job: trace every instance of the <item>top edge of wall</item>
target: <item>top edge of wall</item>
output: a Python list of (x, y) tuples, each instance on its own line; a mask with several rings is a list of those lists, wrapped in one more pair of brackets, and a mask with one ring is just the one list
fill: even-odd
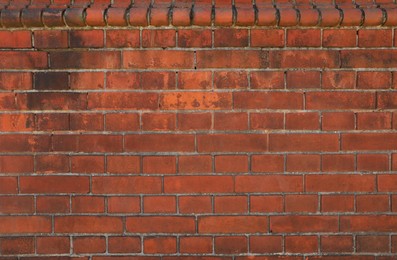
[(391, 26), (397, 26), (397, 4), (392, 0), (365, 0), (357, 1), (335, 0), (258, 0), (254, 2), (250, 0), (220, 0), (216, 2), (209, 0), (192, 1), (188, 0), (164, 0), (148, 1), (142, 0), (133, 2), (129, 0), (98, 0), (92, 1), (80, 0), (0, 0), (0, 28), (51, 28), (68, 27), (72, 28), (81, 27), (145, 27), (152, 26), (159, 27), (163, 26), (186, 27), (193, 26), (249, 27), (345, 27), (358, 26), (362, 27)]

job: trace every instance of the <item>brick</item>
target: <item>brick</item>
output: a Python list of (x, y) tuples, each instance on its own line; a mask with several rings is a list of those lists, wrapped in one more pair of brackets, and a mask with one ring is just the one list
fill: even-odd
[(322, 130), (328, 131), (333, 130), (351, 130), (355, 129), (355, 116), (353, 112), (324, 112), (322, 115)]
[(109, 237), (108, 248), (109, 246), (109, 252), (114, 253), (137, 253), (141, 252), (141, 239), (138, 237), (126, 237), (122, 236), (124, 237)]
[(390, 211), (389, 206), (389, 196), (387, 195), (358, 195), (356, 198), (356, 211), (359, 212), (386, 212)]
[(250, 236), (249, 240), (250, 246), (250, 252), (253, 253), (278, 253), (283, 251), (282, 248), (282, 237), (280, 236)]
[(320, 170), (320, 159), (321, 161), (320, 155), (312, 154), (288, 154), (287, 156), (286, 167), (286, 171), (289, 172), (319, 172)]
[(150, 48), (157, 47), (165, 48), (170, 47), (175, 47), (176, 45), (176, 32), (175, 30), (151, 29), (145, 29), (143, 30), (142, 31), (142, 47), (152, 47)]
[(316, 195), (286, 195), (285, 198), (285, 211), (288, 212), (317, 212), (318, 208), (318, 196)]
[(244, 29), (224, 28), (220, 29), (218, 29), (214, 30), (214, 47), (247, 47), (248, 45), (248, 30)]
[(252, 29), (251, 32), (251, 46), (254, 47), (283, 47), (284, 45), (284, 30), (280, 29)]
[(212, 117), (211, 113), (177, 113), (177, 122), (178, 126), (177, 127), (178, 129), (183, 131), (196, 130), (208, 130), (211, 128), (212, 122)]
[(248, 77), (247, 72), (243, 71), (215, 71), (214, 74), (214, 88), (219, 89), (247, 89), (248, 87)]
[(242, 234), (251, 233), (260, 233), (266, 232), (267, 228), (267, 217), (263, 216), (203, 216), (198, 218), (198, 233), (202, 234), (225, 233), (244, 233)]
[(389, 237), (387, 236), (375, 236), (359, 235), (361, 236), (357, 236), (356, 244), (357, 250), (357, 252), (363, 252), (370, 253), (368, 252), (375, 253), (385, 253), (389, 252)]
[(214, 116), (214, 129), (219, 130), (247, 130), (248, 128), (248, 114), (246, 113), (215, 113)]
[(361, 150), (394, 150), (396, 146), (397, 142), (397, 135), (390, 133), (369, 133), (355, 134), (342, 134), (342, 150), (356, 150), (354, 151)]
[(362, 29), (358, 30), (358, 46), (361, 47), (391, 47), (393, 42), (392, 37), (392, 30), (388, 29), (379, 29), (375, 30), (367, 29)]
[[(7, 238), (1, 238), (0, 241), (0, 249), (1, 251), (3, 256), (6, 255), (30, 254), (32, 254), (35, 252), (35, 241), (33, 237), (9, 237)], [(8, 258), (3, 258), (6, 259), (10, 259)]]
[(321, 175), (307, 175), (305, 185), (306, 185), (305, 190), (308, 192), (344, 192), (373, 192), (375, 188), (375, 176), (367, 175), (345, 174), (342, 175), (338, 174), (325, 174)]
[(143, 89), (175, 89), (176, 85), (176, 74), (173, 72), (145, 72), (141, 73), (141, 84)]
[(34, 202), (33, 197), (29, 196), (0, 196), (0, 212), (3, 214), (8, 214), (17, 213), (15, 214), (30, 213), (30, 214), (34, 213)]
[(194, 217), (165, 216), (138, 216), (136, 217), (127, 217), (126, 224), (126, 228), (127, 232), (140, 233), (190, 233), (195, 232), (195, 222)]
[(211, 89), (212, 87), (212, 72), (208, 71), (180, 71), (182, 72), (178, 72), (178, 88), (181, 89)]
[(377, 176), (378, 180), (378, 190), (381, 192), (388, 192), (397, 190), (396, 179), (395, 175), (385, 174), (383, 175), (379, 175)]
[(392, 154), (392, 170), (396, 170), (397, 168), (397, 154)]
[(319, 129), (320, 123), (320, 118), (318, 113), (314, 113), (308, 112), (306, 113), (287, 113), (285, 119), (286, 120), (285, 127), (286, 129), (295, 130), (315, 130)]
[(248, 251), (247, 238), (244, 236), (223, 236), (225, 237), (219, 236), (221, 237), (215, 237), (215, 241), (214, 245), (215, 249), (215, 253), (222, 254), (234, 254), (247, 253)]
[(202, 237), (204, 236), (196, 237), (192, 237), (188, 236), (190, 237), (180, 237), (180, 252), (183, 253), (203, 253), (201, 254), (208, 253), (212, 253), (212, 237)]
[(68, 46), (68, 31), (64, 30), (36, 30), (33, 32), (34, 36), (34, 47), (38, 49), (50, 49), (67, 48)]
[(65, 173), (70, 171), (69, 166), (69, 156), (65, 155), (40, 155), (42, 156), (38, 156), (35, 158), (36, 164), (36, 172), (41, 173)]
[(251, 134), (213, 134), (211, 135), (200, 135), (197, 137), (198, 149), (199, 152), (256, 152), (267, 151), (267, 135)]
[(68, 73), (62, 72), (40, 72), (34, 74), (34, 89), (39, 90), (65, 90), (69, 89), (69, 77)]
[(180, 196), (179, 199), (179, 209), (180, 213), (207, 213), (212, 212), (212, 206), (211, 197), (209, 196)]
[(351, 89), (355, 88), (356, 84), (356, 75), (354, 71), (322, 71), (322, 88), (327, 89)]
[(232, 97), (231, 93), (200, 92), (173, 92), (169, 93), (165, 93), (161, 94), (159, 107), (164, 110), (176, 110), (174, 109), (183, 110), (187, 109), (190, 110), (209, 110), (230, 109), (232, 106)]
[(180, 29), (182, 30), (178, 30), (178, 46), (181, 47), (187, 48), (196, 47), (211, 47), (212, 45), (212, 34), (211, 30), (203, 29)]
[(105, 129), (109, 131), (136, 131), (140, 129), (139, 116), (137, 113), (109, 113), (105, 115), (106, 122)]
[(69, 237), (37, 237), (36, 240), (37, 253), (40, 254), (66, 254), (70, 252), (70, 242)]
[(32, 156), (8, 156), (4, 155), (6, 156), (0, 156), (0, 172), (3, 173), (28, 173), (33, 172), (34, 165), (34, 161)]
[(197, 68), (242, 68), (246, 69), (251, 68), (262, 68), (267, 67), (268, 63), (267, 58), (267, 52), (263, 51), (251, 50), (237, 50), (229, 51), (223, 50), (201, 50), (197, 52)]
[(0, 136), (0, 151), (5, 152), (49, 152), (51, 148), (50, 140), (50, 136), (46, 135), (35, 135), (19, 134), (15, 135), (9, 134), (4, 134)]
[(127, 72), (113, 71), (111, 72), (107, 72), (106, 75), (106, 87), (109, 89), (140, 89), (141, 87), (141, 81), (140, 74), (136, 72)]
[(152, 193), (161, 193), (161, 177), (132, 177), (92, 177), (92, 192), (95, 194), (136, 194), (143, 193), (141, 194)]
[(235, 181), (235, 192), (261, 192), (265, 193), (282, 192), (299, 192), (303, 191), (303, 183), (302, 176), (296, 175), (259, 175), (255, 176), (236, 176)]
[(360, 113), (357, 113), (357, 129), (362, 130), (380, 130), (391, 129), (392, 127), (392, 115), (391, 113), (379, 112), (364, 112)]
[(117, 48), (139, 47), (140, 43), (140, 41), (139, 30), (119, 30), (113, 29), (115, 30), (106, 30), (106, 47)]
[(143, 252), (147, 254), (154, 254), (163, 253), (167, 254), (176, 253), (177, 251), (177, 244), (176, 237), (145, 237), (143, 247)]
[(70, 73), (70, 87), (72, 90), (99, 89), (103, 89), (104, 87), (104, 82), (105, 74), (101, 72), (74, 72)]
[(143, 157), (143, 173), (148, 174), (175, 174), (176, 172), (176, 158), (172, 156), (147, 156)]
[(144, 213), (176, 213), (176, 208), (177, 210), (176, 203), (176, 197), (172, 196), (145, 196), (146, 197), (143, 197)]
[(251, 158), (251, 171), (254, 172), (273, 172), (271, 173), (279, 172), (283, 172), (284, 170), (284, 156), (280, 155), (253, 155)]
[(272, 151), (339, 151), (339, 143), (338, 136), (333, 134), (269, 134), (269, 150)]
[(334, 68), (339, 67), (339, 55), (337, 51), (313, 50), (287, 50), (283, 51), (271, 51), (269, 54), (269, 67), (272, 68)]
[(18, 103), (17, 105), (18, 100), (15, 100), (15, 94), (9, 93), (0, 93), (0, 99), (1, 103), (0, 104), (0, 108), (3, 110), (16, 110)]
[(141, 115), (142, 123), (142, 130), (149, 131), (166, 131), (175, 130), (176, 126), (176, 115), (172, 113), (145, 113)]
[(263, 130), (272, 129), (283, 129), (284, 127), (284, 114), (282, 113), (251, 113), (250, 116), (250, 128), (253, 129), (265, 129)]
[(320, 47), (321, 45), (321, 30), (317, 29), (288, 29), (287, 32), (287, 40), (286, 45), (289, 47)]
[(354, 210), (354, 197), (350, 195), (323, 195), (321, 198), (321, 207), (322, 212), (353, 212)]
[(17, 94), (17, 99), (18, 105), (21, 110), (81, 110), (86, 109), (87, 98), (86, 94), (78, 93), (70, 93), (40, 92), (36, 92), (34, 93), (26, 93)]
[(116, 51), (69, 51), (65, 52), (50, 52), (51, 69), (98, 69), (100, 68), (105, 69), (115, 69), (120, 68), (120, 53)]
[(156, 151), (160, 152), (162, 151), (173, 152), (171, 151), (186, 152), (193, 151), (195, 146), (194, 143), (194, 135), (180, 134), (147, 134), (143, 135), (125, 135), (125, 151), (137, 151), (141, 152), (150, 151)]
[(256, 89), (283, 89), (284, 87), (284, 72), (278, 71), (254, 71), (250, 73), (251, 78), (250, 79), (251, 88)]
[(395, 109), (397, 106), (397, 97), (396, 93), (392, 92), (379, 92), (377, 95), (377, 108), (380, 109)]
[(346, 154), (336, 154), (328, 155), (330, 154), (325, 154), (323, 155), (322, 156), (322, 171), (327, 172), (335, 172), (354, 171), (355, 169), (355, 157), (354, 155)]
[(239, 109), (303, 109), (303, 94), (299, 92), (235, 92), (233, 96), (234, 100), (234, 108)]
[(76, 197), (72, 197), (72, 212), (75, 213), (103, 213), (105, 210), (105, 201), (104, 197), (94, 196), (74, 196)]
[(248, 170), (248, 160), (247, 156), (239, 156), (227, 155), (223, 156), (221, 155), (219, 156), (215, 156), (215, 172), (220, 173), (230, 173), (243, 172), (247, 172)]
[(244, 213), (248, 212), (248, 201), (246, 196), (216, 196), (214, 202), (214, 212), (217, 213)]
[(70, 47), (73, 48), (99, 48), (104, 47), (104, 32), (101, 30), (74, 30), (70, 31)]
[(397, 54), (394, 50), (365, 50), (359, 49), (361, 50), (341, 50), (340, 54), (341, 64), (341, 68), (388, 68), (393, 67), (397, 65), (395, 57)]
[(125, 92), (123, 93), (113, 92), (108, 93), (88, 93), (88, 109), (91, 110), (129, 110), (133, 109), (140, 110), (154, 110), (158, 108), (158, 95), (155, 93), (129, 93)]
[(73, 252), (78, 254), (89, 253), (104, 253), (106, 250), (106, 242), (105, 237), (73, 237)]
[(375, 109), (375, 97), (373, 93), (363, 92), (311, 92), (306, 94), (306, 109), (323, 109), (321, 110), (330, 109), (334, 109), (338, 110), (347, 109)]
[(389, 156), (386, 154), (357, 154), (357, 170), (360, 171), (371, 171), (369, 172), (378, 171), (388, 171), (389, 169)]
[(97, 135), (93, 134), (95, 135), (80, 135), (79, 137), (78, 150), (84, 152), (121, 152), (123, 149), (123, 137), (119, 135)]
[(122, 233), (123, 227), (122, 219), (118, 217), (92, 216), (60, 216), (55, 218), (55, 233)]
[(0, 72), (0, 89), (5, 90), (28, 90), (32, 89), (33, 84), (32, 77), (32, 73), (26, 72)]
[(274, 216), (270, 217), (270, 229), (275, 233), (286, 233), (309, 232), (338, 232), (338, 216), (315, 216), (293, 215), (288, 216)]
[(197, 155), (199, 156), (179, 156), (178, 161), (178, 173), (207, 173), (212, 172), (212, 160), (211, 156), (201, 155)]
[(339, 29), (327, 29), (323, 30), (323, 36), (322, 45), (325, 47), (355, 47), (356, 45), (356, 39), (357, 35), (356, 30), (350, 29), (341, 29), (337, 28)]
[(391, 86), (391, 73), (389, 72), (373, 72), (361, 71), (357, 73), (358, 77), (357, 78), (357, 88), (362, 89), (389, 89)]
[(51, 217), (43, 216), (0, 216), (0, 220), (2, 224), (0, 228), (0, 234), (11, 234), (32, 233), (51, 233)]
[(0, 65), (0, 69), (44, 69), (48, 67), (47, 54), (46, 52), (34, 51), (0, 51), (0, 59), (2, 62)]
[(101, 156), (72, 156), (71, 159), (71, 172), (76, 173), (104, 173), (105, 171), (104, 158)]
[(134, 197), (114, 196), (112, 197), (108, 197), (108, 212), (111, 213), (139, 213), (141, 210), (140, 198), (138, 197)]
[(89, 189), (89, 178), (84, 176), (25, 176), (20, 178), (20, 187), (21, 193), (88, 193)]
[(168, 69), (192, 69), (194, 64), (193, 63), (193, 52), (187, 51), (181, 51), (171, 50), (166, 52), (158, 50), (144, 50), (140, 51), (123, 51), (123, 58), (122, 62), (123, 68), (148, 69), (161, 69), (159, 68)]
[(46, 131), (69, 130), (70, 128), (69, 123), (69, 119), (70, 117), (68, 113), (44, 113), (42, 114), (36, 114), (36, 129), (39, 130)]
[(291, 253), (316, 253), (318, 250), (318, 240), (316, 236), (288, 236), (286, 237), (285, 238), (285, 244), (286, 252)]
[(167, 193), (225, 193), (232, 192), (234, 184), (232, 176), (175, 176), (169, 177), (164, 177), (164, 192)]
[(288, 71), (286, 80), (288, 89), (307, 89), (320, 88), (320, 72), (318, 71)]
[(119, 156), (115, 155), (113, 156), (107, 156), (107, 173), (119, 174), (126, 173), (140, 173), (140, 157), (138, 156)]
[(70, 211), (70, 197), (68, 196), (51, 196), (45, 195), (47, 196), (38, 196), (36, 200), (36, 209), (37, 213), (69, 213)]
[(321, 236), (321, 250), (328, 253), (331, 252), (347, 252), (351, 253), (353, 250), (353, 240), (351, 236), (345, 235), (329, 235), (325, 236)]
[(397, 218), (394, 216), (387, 215), (367, 216), (360, 215), (356, 216), (341, 216), (340, 221), (340, 231), (345, 232), (388, 232), (393, 231), (397, 222)]
[(10, 31), (1, 30), (0, 33), (0, 48), (11, 48), (15, 49), (20, 48), (30, 48), (32, 47), (31, 36), (31, 32), (26, 30)]
[(250, 212), (282, 212), (284, 211), (283, 207), (284, 207), (283, 197), (281, 196), (271, 196), (268, 195), (264, 196), (250, 196)]

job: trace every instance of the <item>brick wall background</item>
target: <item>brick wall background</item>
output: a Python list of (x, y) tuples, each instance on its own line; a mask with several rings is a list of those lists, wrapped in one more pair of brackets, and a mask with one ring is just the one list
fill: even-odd
[(255, 6), (244, 1), (217, 5), (183, 2), (136, 3), (132, 8), (124, 1), (109, 6), (109, 1), (67, 3), (43, 1), (13, 1), (1, 1), (0, 64), (0, 260), (16, 259), (169, 260), (176, 258), (211, 260), (334, 259), (377, 260), (392, 259), (397, 252), (397, 56), (394, 24), (397, 20), (393, 3), (265, 3), (257, 2)]

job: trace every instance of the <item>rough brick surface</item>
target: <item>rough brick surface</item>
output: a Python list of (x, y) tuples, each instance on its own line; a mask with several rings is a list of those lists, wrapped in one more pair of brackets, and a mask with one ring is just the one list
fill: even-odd
[(394, 259), (397, 252), (397, 62), (396, 41), (397, 11), (394, 1), (280, 1), (255, 0), (179, 1), (57, 0), (11, 1), (0, 1), (0, 172), (0, 260), (58, 259), (107, 260), (197, 260), (313, 260), (328, 259), (379, 260)]

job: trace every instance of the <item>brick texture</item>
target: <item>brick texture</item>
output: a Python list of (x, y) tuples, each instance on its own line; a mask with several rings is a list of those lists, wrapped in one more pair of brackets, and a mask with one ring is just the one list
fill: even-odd
[(192, 1), (118, 1), (114, 0), (0, 1), (0, 177), (0, 260), (58, 259), (107, 260), (172, 260), (176, 259), (203, 260), (303, 260), (338, 259), (371, 260), (394, 259), (397, 252), (397, 59), (396, 43), (397, 9), (394, 1), (294, 1), (238, 0)]

